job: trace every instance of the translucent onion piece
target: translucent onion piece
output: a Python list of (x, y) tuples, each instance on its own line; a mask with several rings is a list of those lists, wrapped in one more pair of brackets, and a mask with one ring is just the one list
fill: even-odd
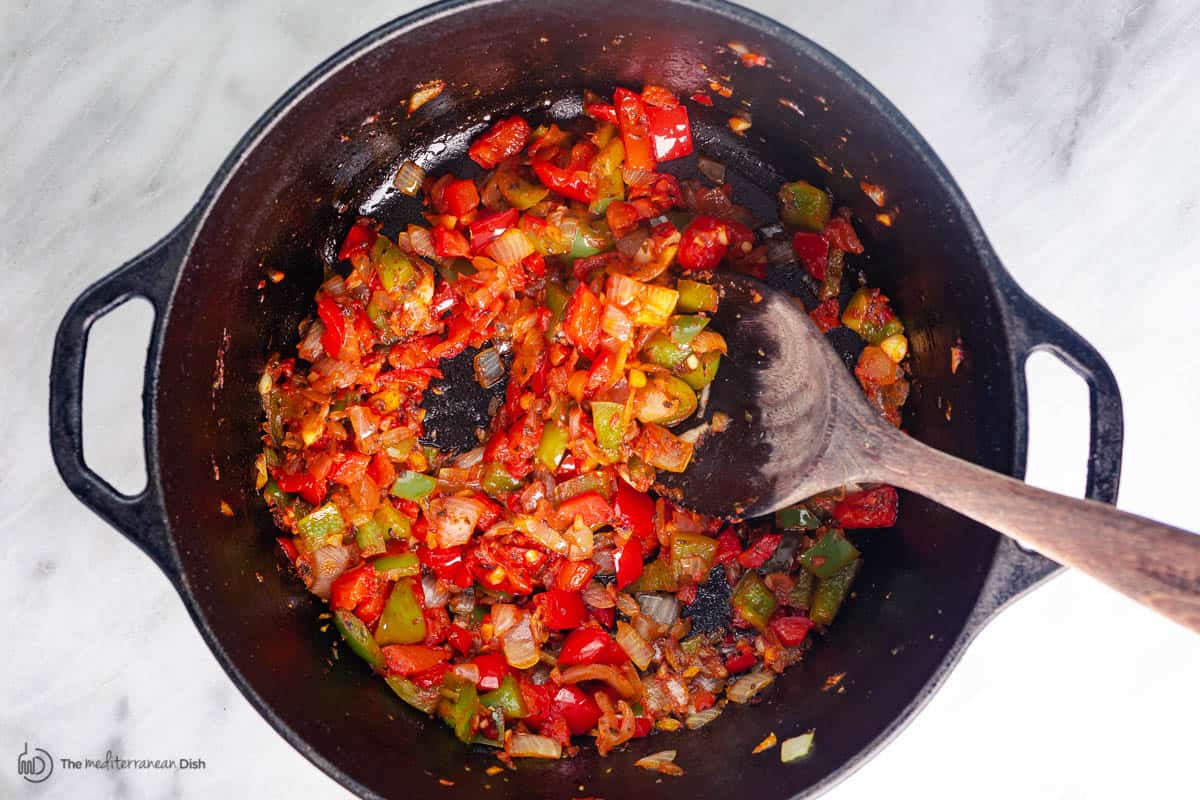
[(402, 193), (408, 196), (416, 196), (419, 192), (426, 175), (425, 170), (411, 160), (406, 160), (402, 165), (393, 180), (393, 186)]
[(424, 601), (426, 608), (435, 608), (445, 606), (449, 600), (450, 594), (439, 588), (437, 578), (432, 575), (427, 575), (422, 578), (422, 585)]
[(562, 754), (562, 747), (560, 743), (548, 737), (529, 734), (514, 734), (506, 744), (505, 749), (509, 756), (551, 759), (560, 759)]
[(496, 348), (492, 347), (481, 351), (475, 355), (473, 362), (475, 377), (480, 386), (485, 389), (492, 387), (504, 378), (506, 370), (502, 359)]
[(634, 628), (624, 621), (618, 621), (615, 638), (617, 642), (639, 669), (646, 670), (653, 659), (654, 652), (648, 643)]
[(810, 731), (799, 736), (790, 738), (783, 742), (780, 753), (781, 760), (784, 764), (807, 756), (811, 750), (814, 737), (814, 731)]
[(454, 459), (453, 466), (463, 469), (468, 469), (482, 462), (484, 451), (484, 447), (478, 447), (463, 453)]
[(469, 540), (484, 510), (481, 504), (475, 499), (453, 496), (436, 499), (430, 502), (427, 517), (439, 548), (453, 547), (464, 544)]
[(529, 615), (523, 613), (518, 622), (507, 631), (503, 638), (503, 650), (507, 663), (515, 669), (530, 669), (539, 662), (539, 648), (534, 638), (530, 621)]
[(726, 170), (725, 166), (719, 162), (715, 161), (704, 156), (698, 157), (698, 169), (703, 175), (716, 184), (721, 184), (725, 182)]
[(409, 242), (413, 252), (425, 258), (435, 258), (436, 254), (431, 233), (427, 229), (414, 225), (408, 227), (408, 232)]
[(727, 696), (733, 702), (741, 704), (747, 703), (757, 695), (760, 691), (773, 683), (775, 678), (773, 674), (765, 671), (756, 671), (747, 674), (736, 680), (728, 689)]
[(689, 714), (685, 720), (686, 727), (690, 730), (695, 730), (700, 728), (717, 718), (722, 713), (723, 707), (719, 706), (713, 706), (705, 710)]
[(510, 267), (518, 264), (525, 258), (534, 252), (534, 248), (528, 238), (521, 230), (514, 228), (509, 228), (487, 247), (487, 254), (497, 262)]
[(601, 609), (612, 608), (615, 604), (613, 599), (607, 588), (603, 583), (593, 580), (588, 583), (582, 591), (582, 598), (585, 603), (592, 608)]
[(325, 600), (329, 600), (331, 587), (334, 580), (342, 574), (350, 564), (351, 558), (351, 550), (348, 546), (336, 545), (319, 547), (313, 554), (313, 563), (311, 575), (310, 591)]
[(439, 96), (445, 88), (447, 84), (442, 80), (436, 79), (418, 85), (410, 97), (408, 107), (408, 114), (414, 113), (427, 103)]
[(669, 775), (684, 775), (684, 770), (673, 762), (678, 752), (674, 750), (666, 750), (649, 755), (635, 762), (635, 766)]

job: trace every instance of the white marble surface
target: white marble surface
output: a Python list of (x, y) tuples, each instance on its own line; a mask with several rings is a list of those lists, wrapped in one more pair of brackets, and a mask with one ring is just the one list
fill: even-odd
[[(148, 559), (69, 496), (53, 469), (46, 434), (46, 383), (53, 332), (69, 301), (91, 282), (162, 235), (183, 215), (235, 140), (287, 86), (340, 45), (416, 4), (359, 0), (349, 9), (332, 2), (0, 2), (0, 350), (6, 377), (0, 403), (0, 610), (10, 645), (0, 673), (0, 793), (6, 797), (346, 797), (346, 793), (285, 744), (234, 689), (204, 645), (170, 586)], [(909, 116), (950, 166), (1016, 278), (1104, 352), (1123, 387), (1128, 432), (1121, 506), (1199, 531), (1195, 476), (1200, 439), (1192, 420), (1200, 390), (1195, 294), (1200, 288), (1200, 47), (1200, 6), (1190, 0), (1101, 2), (774, 2), (750, 3), (827, 45), (875, 83)], [(1015, 605), (986, 629), (928, 709), (881, 755), (827, 796), (840, 800), (914, 794), (937, 798), (1194, 798), (1200, 640), (1077, 575), (1065, 575)], [(136, 450), (137, 365), (144, 345), (133, 313), (106, 327), (107, 348), (89, 372), (89, 453), (114, 480), (137, 486), (141, 459)], [(1034, 386), (1032, 480), (1052, 488), (1078, 492), (1082, 484), (1086, 402), (1078, 383), (1047, 358), (1031, 367)], [(61, 773), (34, 787), (17, 778), (13, 762), (26, 741), (60, 756), (201, 757), (207, 768), (188, 772)]]

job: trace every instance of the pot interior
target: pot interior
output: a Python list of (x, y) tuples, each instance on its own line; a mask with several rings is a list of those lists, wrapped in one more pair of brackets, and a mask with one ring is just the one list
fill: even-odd
[[(994, 555), (997, 535), (918, 497), (904, 495), (896, 529), (854, 535), (866, 559), (856, 590), (828, 635), (754, 707), (733, 706), (701, 732), (655, 735), (601, 760), (589, 747), (575, 760), (521, 764), (519, 770), (489, 777), (490, 753), (466, 751), (441, 724), (410, 710), (343, 647), (335, 659), (335, 631), (316, 616), (324, 610), (278, 563), (272, 522), (252, 487), (260, 414), (255, 383), (268, 353), (295, 347), (297, 322), (312, 311), (311, 297), (344, 232), (361, 212), (383, 220), (388, 231), (417, 218), (417, 204), (389, 188), (398, 165), (412, 157), (432, 172), (448, 168), (465, 173), (464, 147), (489, 121), (517, 111), (541, 120), (575, 115), (584, 88), (607, 94), (616, 85), (664, 84), (685, 98), (698, 90), (712, 95), (713, 109), (689, 103), (699, 151), (728, 165), (737, 201), (772, 221), (778, 183), (800, 177), (827, 186), (852, 212), (868, 252), (847, 263), (889, 294), (909, 333), (915, 379), (905, 418), (905, 430), (932, 445), (993, 469), (1013, 471), (1015, 433), (1013, 370), (985, 255), (972, 239), (955, 196), (891, 110), (841, 64), (780, 26), (731, 6), (662, 0), (617, 3), (601, 14), (576, 3), (520, 1), (443, 7), (389, 27), (295, 97), (232, 170), (200, 227), (180, 278), (166, 328), (155, 402), (159, 421), (155, 452), (187, 597), (216, 652), (255, 703), (304, 753), (355, 790), (385, 795), (518, 797), (625, 796), (658, 790), (657, 776), (631, 766), (638, 756), (675, 748), (686, 775), (662, 780), (685, 797), (715, 797), (747, 790), (764, 799), (797, 796), (848, 766), (920, 696), (963, 628)], [(782, 739), (816, 729), (813, 755), (785, 766), (774, 753), (748, 759), (751, 748), (772, 730)], [(445, 80), (444, 93), (409, 117), (405, 106), (417, 83)], [(768, 68), (746, 68), (726, 46), (735, 40), (770, 58)], [(735, 112), (749, 112), (753, 125), (744, 137), (731, 133), (726, 120)], [(968, 358), (955, 375), (950, 373), (950, 348), (961, 335)], [(884, 188), (887, 200), (882, 210), (859, 187), (863, 179)], [(848, 360), (856, 353), (855, 335), (843, 330), (833, 336)], [(224, 386), (214, 391), (214, 365), (223, 351)], [(838, 690), (821, 691), (829, 675), (845, 672)], [(270, 270), (283, 270), (286, 279), (257, 288)], [(669, 165), (679, 175), (696, 169), (691, 159)], [(711, 79), (733, 88), (727, 99), (708, 86)], [(218, 513), (221, 500), (235, 508), (233, 519)], [(784, 272), (773, 279), (789, 285), (795, 276)]]

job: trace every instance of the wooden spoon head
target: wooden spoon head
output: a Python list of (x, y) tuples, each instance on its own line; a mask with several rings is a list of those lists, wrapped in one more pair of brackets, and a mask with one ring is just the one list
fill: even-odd
[(658, 488), (685, 506), (709, 515), (745, 518), (760, 516), (853, 479), (854, 465), (832, 451), (844, 438), (845, 421), (839, 418), (839, 409), (857, 419), (866, 405), (860, 390), (825, 337), (797, 300), (746, 275), (719, 272), (714, 281), (723, 296), (710, 328), (724, 336), (730, 349), (722, 361), (702, 413), (709, 424), (716, 412), (728, 416), (728, 425), (722, 432), (708, 431), (698, 440), (690, 466), (682, 473), (659, 472)]

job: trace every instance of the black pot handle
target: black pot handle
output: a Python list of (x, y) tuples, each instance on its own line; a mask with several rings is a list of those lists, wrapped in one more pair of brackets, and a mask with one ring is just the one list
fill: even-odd
[[(151, 395), (165, 315), (179, 268), (186, 253), (194, 225), (189, 220), (132, 260), (88, 287), (71, 305), (60, 324), (55, 338), (50, 377), (50, 441), (55, 463), (65, 483), (75, 496), (147, 553), (169, 576), (176, 573), (164, 518), (164, 509), (157, 477), (157, 462), (152, 450), (153, 402)], [(100, 318), (132, 297), (144, 297), (154, 306), (154, 320), (148, 349), (143, 388), (143, 443), (147, 475), (146, 487), (137, 496), (120, 493), (86, 464), (83, 453), (82, 412), (83, 373), (90, 327)]]
[[(1111, 369), (1091, 344), (1012, 282), (1005, 289), (1010, 339), (1018, 378), (1016, 387), (1018, 406), (1025, 415), (1027, 407), (1027, 387), (1024, 375), (1024, 365), (1031, 354), (1042, 351), (1051, 352), (1085, 381), (1089, 391), (1090, 431), (1085, 494), (1087, 498), (1111, 504), (1116, 504), (1120, 478), (1123, 442), (1123, 411), (1119, 388)], [(1001, 539), (993, 569), (975, 611), (976, 630), (1003, 606), (1060, 569), (1057, 563), (1037, 553), (1024, 549), (1009, 539)], [(1025, 457), (1023, 442), (1020, 462), (1023, 469)]]

